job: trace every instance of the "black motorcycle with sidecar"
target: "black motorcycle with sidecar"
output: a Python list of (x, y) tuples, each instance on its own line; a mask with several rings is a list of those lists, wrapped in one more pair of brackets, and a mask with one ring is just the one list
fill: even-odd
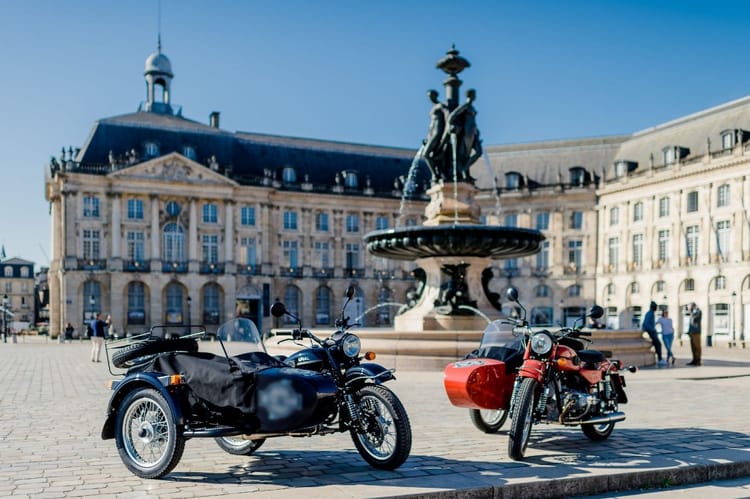
[[(341, 314), (335, 334), (323, 340), (300, 326), (287, 333), (290, 341), (310, 340), (313, 344), (285, 358), (270, 356), (254, 323), (246, 318), (235, 318), (220, 326), (217, 333), (224, 355), (199, 352), (197, 338), (201, 333), (170, 339), (156, 333), (158, 327), (111, 352), (111, 364), (126, 371), (124, 377), (111, 383), (112, 391), (102, 432), (102, 439), (114, 439), (121, 458), (130, 471), (141, 478), (159, 478), (170, 472), (179, 462), (188, 438), (213, 437), (219, 446), (232, 455), (252, 455), (268, 438), (286, 436), (314, 436), (348, 431), (360, 455), (375, 469), (393, 470), (403, 464), (411, 450), (411, 429), (407, 413), (396, 395), (381, 383), (394, 379), (393, 371), (371, 362), (362, 362), (360, 339), (349, 331), (348, 318)], [(244, 341), (248, 351), (230, 358), (222, 344), (225, 339)], [(278, 301), (271, 309), (275, 316), (290, 315)], [(347, 292), (347, 304), (355, 292), (351, 287)], [(367, 352), (364, 360), (375, 358), (373, 353)]]

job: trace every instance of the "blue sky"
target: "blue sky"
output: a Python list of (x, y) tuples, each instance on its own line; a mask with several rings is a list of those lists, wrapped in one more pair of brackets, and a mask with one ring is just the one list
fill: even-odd
[[(630, 133), (750, 94), (750, 67), (745, 50), (750, 2), (598, 0), (458, 1), (385, 0), (371, 1), (298, 1), (162, 0), (161, 26), (163, 49), (173, 63), (172, 102), (182, 106), (184, 116), (207, 123), (210, 111), (221, 111), (221, 127), (226, 129), (382, 145), (417, 148), (426, 132), (430, 105), (425, 92), (432, 87), (442, 91), (443, 75), (434, 64), (454, 44), (473, 65), (462, 73), (463, 89), (477, 89), (478, 122), (485, 146), (512, 143)], [(18, 256), (46, 266), (51, 251), (49, 213), (44, 197), (44, 171), (51, 155), (59, 155), (60, 146), (81, 147), (96, 119), (135, 111), (145, 98), (144, 59), (157, 48), (157, 0), (102, 1), (88, 0), (0, 0), (0, 238), (8, 257)]]

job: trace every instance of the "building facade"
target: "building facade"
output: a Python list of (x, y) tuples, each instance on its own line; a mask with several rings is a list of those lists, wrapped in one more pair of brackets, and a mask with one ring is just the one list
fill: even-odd
[(19, 332), (34, 324), (35, 318), (35, 279), (33, 262), (18, 258), (0, 259), (0, 327), (2, 331)]
[[(365, 325), (388, 325), (415, 286), (412, 262), (387, 261), (365, 254), (362, 236), (372, 230), (421, 223), (426, 202), (426, 172), (421, 172), (409, 199), (403, 200), (404, 180), (416, 151), (411, 150), (221, 130), (218, 113), (212, 113), (208, 125), (187, 119), (170, 104), (172, 73), (170, 60), (158, 51), (146, 60), (147, 101), (138, 112), (99, 120), (81, 149), (67, 149), (49, 165), (45, 194), (51, 205), (53, 253), (49, 274), (50, 330), (56, 335), (65, 323), (79, 324), (98, 310), (111, 314), (118, 332), (136, 332), (156, 323), (216, 325), (237, 314), (249, 316), (263, 329), (275, 325), (267, 310), (277, 298), (309, 325), (329, 325), (340, 308), (345, 287), (353, 284), (358, 290), (353, 318), (363, 315)], [(518, 288), (533, 325), (571, 323), (595, 302), (607, 308), (606, 324), (616, 328), (637, 326), (651, 300), (672, 311), (678, 330), (685, 330), (684, 310), (693, 301), (704, 310), (704, 329), (717, 341), (740, 341), (750, 329), (750, 219), (745, 207), (750, 203), (750, 186), (747, 181), (750, 97), (633, 134), (535, 143), (484, 146), (485, 156), (472, 166), (485, 223), (535, 228), (547, 236), (539, 254), (492, 263), (491, 291), (501, 293), (510, 285)]]

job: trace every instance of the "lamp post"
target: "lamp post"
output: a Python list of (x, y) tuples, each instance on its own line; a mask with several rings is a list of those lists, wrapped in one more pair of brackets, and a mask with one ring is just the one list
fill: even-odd
[(187, 298), (187, 314), (188, 334), (190, 334), (191, 324), (191, 303), (192, 299), (189, 295)]
[(736, 291), (733, 291), (731, 297), (732, 295), (732, 307), (731, 311), (732, 325), (732, 341), (730, 345), (732, 347), (737, 347), (736, 338), (736, 298), (737, 294)]
[(2, 320), (2, 328), (3, 342), (7, 344), (7, 318), (6, 314), (7, 312), (8, 298), (7, 294), (4, 294), (2, 302), (3, 307)]

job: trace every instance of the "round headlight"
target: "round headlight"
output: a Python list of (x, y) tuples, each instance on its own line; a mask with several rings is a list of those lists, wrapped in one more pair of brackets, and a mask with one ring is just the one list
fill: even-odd
[(549, 353), (552, 347), (553, 341), (551, 337), (548, 333), (544, 332), (534, 334), (531, 338), (531, 348), (535, 353), (539, 355), (543, 355)]
[(349, 357), (356, 357), (360, 353), (361, 347), (361, 343), (359, 337), (353, 334), (347, 334), (343, 339), (341, 345), (342, 350), (345, 355)]

